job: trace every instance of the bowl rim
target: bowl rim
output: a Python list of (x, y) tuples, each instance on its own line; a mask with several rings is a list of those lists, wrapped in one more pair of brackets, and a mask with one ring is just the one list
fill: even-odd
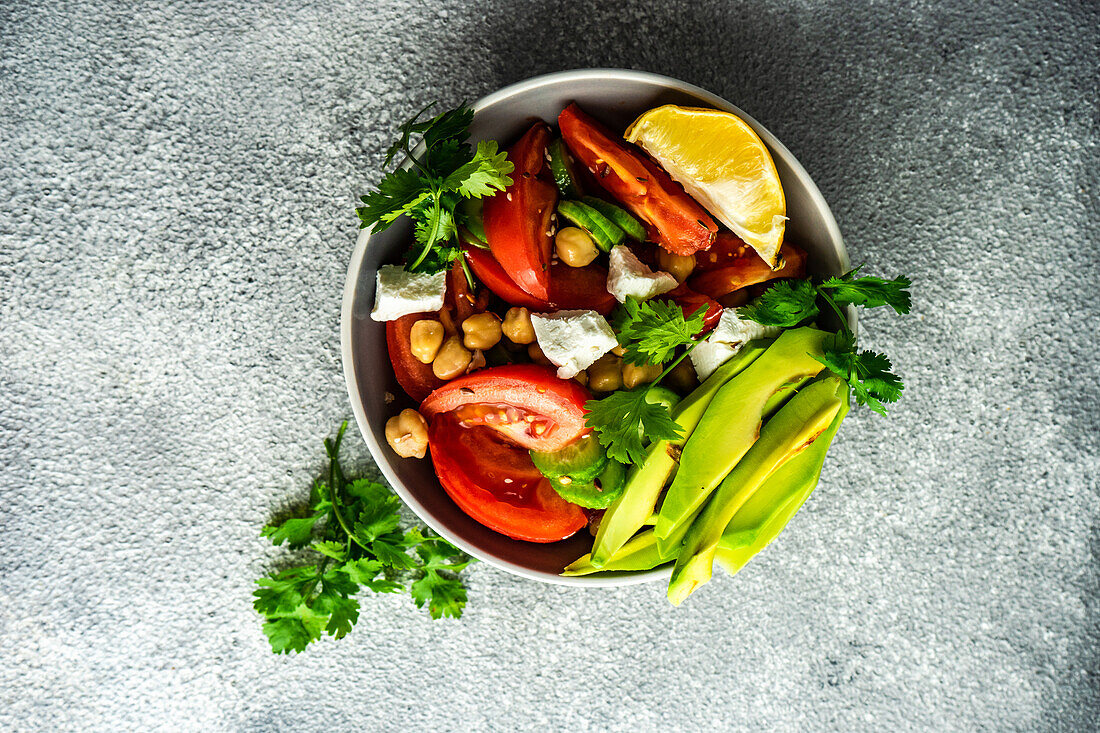
[[(345, 386), (359, 432), (379, 470), (400, 498), (429, 528), (470, 555), (490, 565), (517, 576), (550, 584), (586, 587), (615, 587), (644, 583), (669, 577), (672, 568), (668, 565), (650, 570), (580, 576), (562, 576), (535, 570), (483, 552), (435, 521), (431, 511), (409, 492), (390, 465), (382, 446), (374, 437), (361, 400), (356, 397), (359, 387), (355, 373), (352, 346), (353, 306), (364, 258), (373, 227), (359, 230), (346, 275), (341, 306), (340, 335), (342, 362)], [(787, 161), (796, 177), (804, 182), (810, 198), (822, 213), (829, 240), (836, 244), (838, 256), (845, 271), (851, 266), (843, 238), (831, 210), (813, 179), (791, 151), (759, 122), (732, 103), (698, 86), (656, 73), (616, 68), (590, 68), (555, 72), (536, 76), (510, 84), (479, 99), (471, 105), (475, 112), (521, 93), (541, 87), (588, 79), (633, 81), (695, 95), (717, 109), (727, 110), (745, 119), (771, 149), (778, 152)]]

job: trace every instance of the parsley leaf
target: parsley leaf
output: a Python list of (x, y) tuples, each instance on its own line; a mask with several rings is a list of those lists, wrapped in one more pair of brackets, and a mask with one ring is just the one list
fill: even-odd
[(587, 411), (586, 424), (594, 429), (600, 443), (606, 448), (609, 458), (628, 464), (639, 463), (644, 460), (646, 451), (643, 442), (643, 435), (653, 442), (660, 440), (675, 440), (682, 436), (682, 428), (678, 425), (665, 405), (648, 402), (649, 387), (640, 389), (616, 391), (600, 400), (590, 400), (584, 405)]
[[(409, 160), (409, 168), (399, 168), (386, 175), (375, 190), (360, 198), (364, 205), (356, 209), (362, 228), (373, 226), (377, 232), (383, 230), (403, 215), (407, 215), (413, 220), (415, 244), (406, 258), (405, 268), (411, 272), (435, 273), (447, 269), (461, 252), (457, 236), (459, 219), (455, 209), (462, 200), (491, 196), (511, 185), (514, 166), (494, 141), (481, 141), (472, 152), (466, 143), (474, 110), (464, 105), (425, 121), (419, 121), (430, 105), (399, 127), (401, 138), (388, 149), (385, 164), (387, 168), (398, 153), (404, 152)], [(418, 159), (413, 154), (415, 135), (420, 135), (425, 150)]]
[(614, 318), (620, 343), (625, 349), (624, 360), (640, 366), (646, 364), (657, 365), (668, 361), (677, 348), (692, 344), (695, 336), (703, 330), (707, 305), (703, 306), (686, 318), (680, 306), (673, 301), (657, 299), (642, 302), (630, 297)]
[(834, 302), (841, 304), (853, 304), (866, 307), (876, 307), (887, 305), (894, 309), (898, 314), (908, 314), (911, 308), (911, 297), (908, 289), (912, 284), (909, 278), (900, 276), (892, 280), (868, 276), (856, 278), (859, 267), (839, 277), (832, 277), (822, 282), (818, 288), (829, 293)]
[(899, 314), (909, 313), (911, 308), (910, 279), (902, 276), (889, 280), (872, 276), (857, 277), (859, 266), (839, 277), (831, 277), (816, 285), (810, 280), (779, 280), (754, 301), (738, 309), (739, 317), (772, 326), (794, 327), (819, 315), (818, 299), (822, 301), (838, 316), (841, 330), (826, 342), (823, 356), (819, 361), (847, 381), (859, 404), (864, 404), (880, 414), (886, 415), (885, 403), (896, 402), (900, 397), (904, 386), (901, 380), (891, 372), (892, 364), (886, 355), (871, 351), (857, 351), (854, 338), (841, 307), (848, 305), (871, 307), (889, 306)]
[(755, 300), (739, 308), (737, 314), (740, 319), (755, 321), (764, 325), (782, 328), (791, 328), (816, 317), (820, 313), (816, 304), (817, 290), (810, 280), (782, 280), (777, 282)]
[(886, 415), (886, 409), (883, 403), (896, 402), (900, 397), (904, 387), (900, 379), (890, 371), (892, 367), (890, 360), (882, 353), (870, 351), (856, 352), (853, 337), (845, 334), (838, 334), (826, 340), (823, 358), (817, 359), (829, 369), (846, 380), (856, 397), (858, 404), (864, 404), (879, 414)]
[(339, 462), (339, 450), (347, 426), (344, 422), (334, 439), (324, 441), (330, 461), (327, 481), (315, 481), (309, 494), (313, 515), (266, 526), (261, 534), (277, 545), (307, 546), (316, 560), (257, 580), (258, 589), (253, 593), (253, 608), (266, 618), (262, 628), (275, 653), (300, 652), (324, 634), (340, 639), (351, 631), (360, 616), (360, 602), (355, 598), (363, 589), (379, 593), (403, 593), (408, 590), (418, 608), (427, 604), (430, 617), (460, 617), (466, 602), (466, 591), (457, 575), (471, 560), (443, 538), (428, 536), (418, 529), (400, 532), (400, 501), (383, 485), (367, 479), (348, 481)]

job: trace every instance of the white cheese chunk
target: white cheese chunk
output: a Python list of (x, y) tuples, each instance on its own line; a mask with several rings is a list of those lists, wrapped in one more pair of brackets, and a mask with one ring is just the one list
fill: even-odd
[(375, 304), (371, 316), (375, 321), (390, 321), (413, 313), (438, 311), (443, 307), (447, 273), (443, 271), (435, 274), (420, 274), (407, 272), (400, 265), (385, 265), (377, 270)]
[(591, 310), (564, 310), (549, 314), (531, 314), (531, 320), (538, 344), (549, 361), (558, 366), (557, 375), (563, 379), (569, 379), (592, 364), (601, 356), (618, 344), (614, 332), (604, 317)]
[(654, 272), (637, 258), (624, 244), (613, 247), (609, 255), (609, 269), (607, 289), (620, 303), (625, 302), (629, 295), (641, 300), (645, 300), (674, 289), (678, 283), (671, 274), (659, 271)]
[(689, 356), (700, 380), (706, 379), (719, 367), (739, 352), (745, 343), (754, 339), (770, 337), (778, 335), (781, 329), (763, 325), (753, 321), (739, 319), (735, 308), (726, 308), (723, 312), (719, 322), (706, 341), (698, 345)]

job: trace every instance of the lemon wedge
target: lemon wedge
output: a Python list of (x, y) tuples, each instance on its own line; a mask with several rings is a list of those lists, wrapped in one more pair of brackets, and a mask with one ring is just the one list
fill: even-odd
[(753, 248), (770, 266), (775, 267), (783, 240), (786, 218), (785, 197), (779, 177), (770, 153), (755, 131), (737, 115), (717, 110), (666, 105), (645, 112), (630, 125), (624, 136), (627, 141), (637, 144), (658, 162), (689, 194)]

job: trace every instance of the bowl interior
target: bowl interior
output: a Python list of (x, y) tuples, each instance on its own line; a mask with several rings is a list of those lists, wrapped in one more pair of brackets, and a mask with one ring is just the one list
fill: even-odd
[[(558, 576), (563, 567), (590, 550), (592, 537), (585, 531), (566, 541), (549, 544), (521, 543), (489, 530), (464, 514), (440, 487), (429, 460), (404, 460), (393, 453), (384, 438), (386, 420), (411, 403), (396, 382), (387, 351), (384, 324), (369, 319), (374, 299), (375, 272), (381, 264), (398, 263), (411, 238), (408, 222), (399, 222), (377, 235), (361, 232), (348, 272), (342, 316), (342, 342), (345, 376), (353, 409), (367, 445), (384, 475), (404, 501), (434, 530), (474, 556), (516, 574), (544, 581), (580, 585), (618, 585), (667, 577), (668, 570), (568, 578)], [(771, 150), (785, 190), (789, 220), (786, 236), (807, 250), (813, 274), (839, 274), (848, 268), (847, 256), (837, 225), (819, 191), (797, 160), (769, 132), (731, 104), (707, 92), (675, 80), (645, 73), (610, 70), (589, 70), (548, 75), (512, 85), (475, 103), (476, 116), (471, 128), (472, 141), (490, 138), (510, 144), (537, 118), (553, 124), (559, 111), (573, 101), (614, 129), (621, 130), (646, 109), (665, 104), (713, 107), (736, 113), (751, 124)]]

